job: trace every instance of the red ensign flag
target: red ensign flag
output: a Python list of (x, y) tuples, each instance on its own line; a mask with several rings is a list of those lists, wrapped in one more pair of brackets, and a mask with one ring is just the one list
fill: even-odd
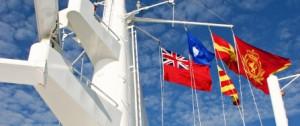
[[(182, 85), (184, 86), (191, 87), (198, 90), (207, 91), (211, 91), (212, 87), (212, 80), (210, 75), (209, 66), (196, 64), (193, 61), (191, 64), (193, 64), (191, 70), (190, 64), (190, 61), (186, 59), (186, 58), (175, 53), (162, 48), (163, 68), (164, 75), (164, 80)], [(191, 86), (193, 85), (193, 81), (195, 86)], [(193, 77), (194, 79), (191, 78)]]

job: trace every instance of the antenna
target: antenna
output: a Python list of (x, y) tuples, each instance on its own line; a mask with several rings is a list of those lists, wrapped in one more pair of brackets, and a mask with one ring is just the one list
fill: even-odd
[(142, 11), (148, 10), (152, 8), (157, 7), (162, 5), (167, 4), (174, 2), (174, 0), (167, 0), (169, 1), (165, 1), (151, 5), (143, 7), (140, 6), (140, 7), (135, 10), (131, 11), (132, 12), (127, 13), (126, 18), (132, 17), (141, 12)]
[(136, 7), (138, 9), (142, 8), (141, 7), (141, 3), (140, 0), (137, 0)]

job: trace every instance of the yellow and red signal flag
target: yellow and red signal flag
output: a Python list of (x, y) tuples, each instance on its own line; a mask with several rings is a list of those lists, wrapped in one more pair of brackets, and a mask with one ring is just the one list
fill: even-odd
[[(255, 47), (249, 44), (248, 44), (244, 41), (236, 36), (235, 35), (236, 45), (237, 51), (239, 52), (238, 55), (230, 44), (222, 38), (217, 35), (213, 33), (212, 36), (214, 41), (217, 58), (225, 62), (231, 70), (246, 77), (251, 81), (252, 85), (262, 91), (266, 94), (270, 94), (269, 93), (267, 82), (267, 79), (269, 75), (283, 70), (289, 67), (291, 64), (290, 60), (286, 58), (275, 55)], [(240, 70), (238, 70), (238, 65), (240, 66)], [(238, 61), (236, 57), (236, 55), (238, 57)]]
[(217, 58), (221, 60), (226, 63), (226, 65), (230, 68), (237, 69), (237, 65), (235, 49), (225, 40), (216, 34), (214, 33), (212, 33), (212, 37), (214, 46), (216, 53)]
[(221, 59), (226, 62), (230, 62), (231, 60), (231, 62), (236, 61), (236, 56), (234, 48), (226, 41), (222, 38), (214, 33), (212, 33), (213, 38), (214, 42), (214, 44), (213, 42), (215, 48), (218, 53), (217, 58)]
[(219, 80), (221, 85), (221, 91), (224, 95), (229, 96), (231, 96), (233, 104), (236, 105), (240, 105), (240, 102), (238, 97), (238, 93), (232, 81), (228, 75), (226, 73), (221, 67), (217, 66), (219, 76)]

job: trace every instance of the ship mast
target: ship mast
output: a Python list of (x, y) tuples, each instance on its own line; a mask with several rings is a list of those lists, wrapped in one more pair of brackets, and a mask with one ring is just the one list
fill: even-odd
[[(121, 110), (122, 114), (121, 119), (120, 126), (139, 126), (142, 124), (136, 124), (138, 119), (138, 110), (136, 106), (141, 105), (136, 103), (137, 96), (140, 91), (135, 90), (136, 85), (138, 84), (136, 80), (138, 78), (133, 78), (136, 67), (132, 65), (135, 61), (135, 57), (132, 57), (132, 53), (133, 49), (130, 46), (131, 42), (129, 38), (128, 29), (128, 25), (125, 18), (126, 14), (125, 0), (105, 0), (104, 3), (105, 3), (103, 15), (103, 22), (120, 38), (119, 42), (120, 46), (120, 53), (119, 57), (115, 60), (106, 63), (104, 67), (102, 62), (106, 60), (100, 60), (98, 63), (94, 64), (95, 68), (94, 74), (92, 83), (99, 84), (99, 87), (103, 89), (109, 95), (115, 98), (119, 105), (118, 109)], [(102, 77), (102, 73), (108, 74), (109, 72), (109, 76)], [(105, 85), (101, 85), (101, 83), (105, 83)], [(121, 80), (119, 81), (113, 81), (115, 80)], [(105, 69), (102, 68), (105, 67)]]

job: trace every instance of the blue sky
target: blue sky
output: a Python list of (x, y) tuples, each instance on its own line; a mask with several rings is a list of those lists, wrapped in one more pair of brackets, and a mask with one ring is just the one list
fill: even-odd
[[(300, 71), (300, 56), (298, 52), (300, 48), (300, 14), (300, 0), (266, 0), (262, 1), (254, 0), (185, 0), (183, 1), (176, 1), (175, 18), (179, 20), (185, 20), (211, 22), (234, 24), (235, 34), (251, 44), (268, 51), (291, 59), (293, 65), (288, 69), (276, 75), (281, 77), (295, 73)], [(37, 41), (36, 31), (35, 14), (33, 6), (33, 0), (0, 0), (0, 57), (6, 58), (23, 59), (27, 59), (30, 46)], [(58, 121), (40, 97), (33, 87), (2, 83), (0, 87), (0, 126), (39, 125), (58, 125)], [(156, 126), (160, 124), (161, 106), (160, 91), (158, 46), (154, 41), (150, 39), (142, 33), (138, 33), (140, 76), (144, 94), (144, 98), (150, 126)], [(191, 126), (193, 121), (192, 115), (191, 89), (165, 82), (165, 126)], [(197, 91), (202, 120), (202, 124), (206, 126), (223, 126), (222, 106), (215, 64), (213, 60), (211, 71), (213, 79), (213, 91), (209, 93)], [(137, 23), (138, 26), (151, 33), (162, 41), (162, 46), (187, 56), (187, 42), (183, 27), (182, 25), (175, 25), (174, 29), (171, 25), (151, 24), (145, 24)], [(298, 79), (293, 85), (286, 89), (286, 94), (284, 100), (289, 120), (290, 126), (295, 126), (299, 123), (300, 111), (300, 88)], [(262, 119), (263, 125), (268, 126), (275, 125), (269, 96), (265, 95), (258, 90), (254, 89), (255, 96)], [(242, 87), (244, 96), (242, 101), (245, 106), (245, 113), (246, 125), (259, 125), (259, 123), (247, 82), (243, 77), (242, 82)], [(238, 126), (242, 125), (237, 109), (231, 103), (230, 98), (224, 97), (225, 109), (227, 124), (231, 126)], [(171, 19), (171, 7), (166, 5), (142, 13), (138, 16)], [(194, 35), (203, 42), (208, 49), (212, 50), (212, 44), (206, 27), (187, 26)], [(68, 37), (64, 51), (64, 55), (68, 60), (72, 61), (82, 50), (78, 45), (74, 44), (74, 40)], [(232, 37), (229, 29), (223, 28), (213, 28), (212, 30), (232, 43)], [(91, 76), (93, 70), (89, 61), (85, 60), (85, 75)], [(142, 5), (148, 5), (159, 2), (158, 0), (142, 0)], [(127, 1), (128, 10), (134, 10), (135, 0)], [(238, 76), (228, 71), (234, 81), (237, 88), (239, 88), (238, 81)], [(66, 6), (66, 0), (60, 0), (61, 7)], [(280, 82), (283, 85), (287, 82)]]

